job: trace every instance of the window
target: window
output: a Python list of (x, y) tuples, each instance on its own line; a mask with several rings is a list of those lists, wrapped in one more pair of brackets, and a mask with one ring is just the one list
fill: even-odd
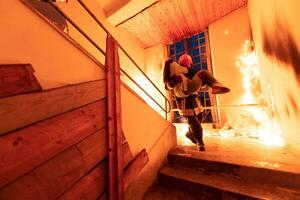
[[(198, 34), (192, 36), (184, 40), (176, 42), (176, 43), (169, 45), (168, 44), (169, 58), (173, 59), (174, 60), (178, 61), (179, 57), (184, 53), (187, 53), (192, 56), (192, 58), (194, 65), (194, 69), (198, 71), (201, 70), (211, 70), (208, 68), (206, 51), (207, 45), (206, 38), (207, 31), (205, 31)], [(201, 102), (204, 107), (213, 105), (212, 104), (211, 97), (208, 92), (201, 92), (199, 95)], [(204, 109), (203, 114), (202, 122), (213, 122), (213, 117), (210, 109)], [(185, 120), (180, 116), (178, 111), (174, 111), (174, 122), (182, 122)], [(173, 105), (177, 105), (174, 102)]]

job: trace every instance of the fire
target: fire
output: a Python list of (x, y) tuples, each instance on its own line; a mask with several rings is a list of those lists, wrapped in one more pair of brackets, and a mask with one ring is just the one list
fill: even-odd
[[(243, 78), (243, 87), (245, 92), (240, 105), (256, 105), (252, 106), (244, 107), (245, 112), (240, 114), (240, 120), (228, 124), (234, 124), (232, 125), (224, 126), (220, 129), (204, 128), (204, 136), (238, 137), (237, 136), (253, 138), (259, 138), (262, 143), (271, 146), (282, 146), (284, 145), (279, 124), (275, 119), (273, 115), (274, 111), (274, 103), (270, 85), (269, 84), (267, 94), (263, 95), (263, 93), (260, 82), (260, 70), (258, 65), (257, 58), (253, 45), (249, 40), (246, 40), (243, 46), (241, 55), (236, 59), (236, 65), (241, 71)], [(188, 130), (188, 124), (175, 124), (177, 131), (178, 144), (185, 145), (194, 145), (185, 136), (185, 134)], [(265, 100), (267, 95), (269, 99)]]
[(264, 143), (268, 145), (283, 146), (283, 141), (281, 137), (281, 133), (280, 128), (278, 123), (273, 116), (274, 110), (273, 98), (271, 92), (271, 85), (268, 86), (269, 90), (268, 91), (269, 101), (266, 101), (261, 88), (260, 81), (260, 72), (255, 51), (252, 44), (248, 39), (244, 43), (241, 54), (236, 61), (236, 65), (240, 70), (243, 76), (243, 86), (245, 93), (242, 99), (242, 104), (257, 104), (261, 106), (259, 106), (246, 108), (247, 111), (252, 119), (252, 123), (247, 124), (246, 129), (251, 130), (248, 136), (258, 137)]

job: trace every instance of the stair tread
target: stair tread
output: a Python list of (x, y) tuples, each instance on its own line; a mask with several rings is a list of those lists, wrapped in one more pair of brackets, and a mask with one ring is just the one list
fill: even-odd
[[(290, 188), (294, 190), (300, 190), (300, 175), (299, 171), (286, 171), (280, 168), (269, 166), (247, 165), (247, 163), (239, 162), (237, 160), (233, 161), (232, 159), (227, 160), (225, 159), (220, 159), (220, 157), (216, 157), (214, 152), (207, 152), (203, 153), (198, 151), (186, 151), (183, 149), (177, 147), (169, 152), (168, 160), (170, 164), (175, 164), (183, 167), (200, 168), (210, 172), (217, 173), (222, 173), (237, 176), (245, 180), (252, 181), (256, 181), (258, 176), (262, 178), (258, 179), (266, 184), (269, 184), (281, 186), (286, 188)], [(248, 158), (243, 159), (247, 160)]]
[(160, 170), (159, 174), (177, 179), (186, 181), (201, 185), (205, 185), (210, 187), (219, 189), (225, 191), (236, 193), (260, 199), (300, 199), (300, 191), (297, 191), (277, 186), (272, 185), (268, 185), (256, 182), (243, 180), (237, 177), (231, 176), (227, 174), (223, 174), (209, 173), (203, 169), (191, 168), (173, 165), (168, 165)]
[(200, 152), (196, 150), (191, 147), (188, 150), (183, 147), (178, 146), (170, 151), (168, 155), (175, 156), (180, 156), (184, 157), (198, 160), (202, 160), (220, 163), (224, 163), (226, 164), (242, 166), (256, 168), (266, 169), (284, 172), (300, 175), (300, 171), (296, 170), (290, 170), (289, 168), (285, 168), (283, 169), (277, 166), (284, 165), (284, 163), (273, 162), (269, 162), (258, 159), (256, 160), (252, 160), (252, 162), (249, 162), (249, 159), (235, 159), (229, 158), (225, 156), (220, 155), (219, 156), (220, 152)]

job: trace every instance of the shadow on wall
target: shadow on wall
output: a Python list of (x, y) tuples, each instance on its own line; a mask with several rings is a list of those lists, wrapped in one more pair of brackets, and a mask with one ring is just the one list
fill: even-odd
[(68, 27), (67, 22), (64, 16), (62, 15), (50, 5), (51, 4), (46, 2), (46, 1), (28, 0), (23, 0), (23, 1), (28, 3), (38, 12), (43, 15), (47, 18), (59, 28), (65, 32), (68, 33)]
[[(273, 25), (273, 31), (266, 31), (266, 27), (265, 24), (262, 28), (263, 35), (263, 50), (267, 56), (269, 56), (276, 60), (282, 61), (286, 65), (278, 65), (287, 68), (292, 68), (295, 74), (300, 86), (300, 52), (297, 46), (296, 42), (291, 33), (288, 27), (284, 26), (282, 22), (279, 22), (278, 17)], [(292, 113), (300, 119), (300, 112), (299, 114), (300, 109), (298, 105), (297, 106), (297, 101), (291, 91), (286, 92), (288, 102), (286, 102), (285, 109), (286, 114), (290, 119)], [(292, 109), (287, 105), (291, 105)]]
[(266, 31), (265, 26), (262, 27), (263, 33), (263, 49), (266, 54), (266, 55), (274, 57), (282, 62), (288, 64), (284, 66), (292, 66), (297, 76), (298, 81), (300, 84), (300, 53), (297, 47), (295, 39), (292, 36), (290, 32), (287, 27), (284, 27), (277, 19), (273, 27), (275, 31), (269, 32)]

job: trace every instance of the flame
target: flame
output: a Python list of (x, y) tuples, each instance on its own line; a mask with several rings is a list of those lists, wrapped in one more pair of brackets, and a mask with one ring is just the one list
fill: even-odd
[[(257, 60), (257, 56), (252, 42), (247, 39), (244, 43), (241, 54), (236, 61), (236, 65), (240, 70), (243, 77), (243, 87), (245, 92), (241, 100), (241, 104), (254, 104), (259, 105), (245, 108), (246, 114), (241, 114), (241, 118), (236, 122), (228, 124), (236, 124), (233, 126), (224, 126), (220, 129), (211, 129), (213, 128), (204, 129), (204, 136), (218, 136), (225, 137), (244, 136), (252, 138), (259, 138), (259, 141), (266, 145), (273, 146), (283, 146), (284, 144), (282, 137), (281, 127), (272, 114), (275, 113), (273, 96), (271, 91), (271, 86), (269, 83), (267, 94), (263, 96), (263, 93), (260, 82), (260, 69)], [(185, 133), (188, 131), (188, 124), (175, 124), (177, 131), (178, 144), (185, 145), (193, 145), (188, 138), (185, 137)], [(266, 95), (270, 99), (266, 100)]]
[(254, 52), (253, 44), (248, 40), (246, 40), (243, 46), (241, 55), (237, 58), (236, 65), (240, 70), (243, 76), (243, 86), (245, 93), (241, 101), (244, 104), (257, 104), (262, 106), (247, 108), (247, 112), (251, 115), (250, 116), (253, 120), (251, 124), (247, 124), (246, 128), (251, 130), (250, 136), (258, 137), (264, 144), (278, 146), (283, 146), (283, 141), (281, 137), (281, 133), (280, 128), (278, 123), (273, 116), (274, 110), (273, 97), (271, 91), (271, 85), (268, 86), (268, 95), (271, 103), (265, 103), (267, 102), (264, 98), (261, 88), (259, 77), (260, 77), (260, 72), (255, 51)]

